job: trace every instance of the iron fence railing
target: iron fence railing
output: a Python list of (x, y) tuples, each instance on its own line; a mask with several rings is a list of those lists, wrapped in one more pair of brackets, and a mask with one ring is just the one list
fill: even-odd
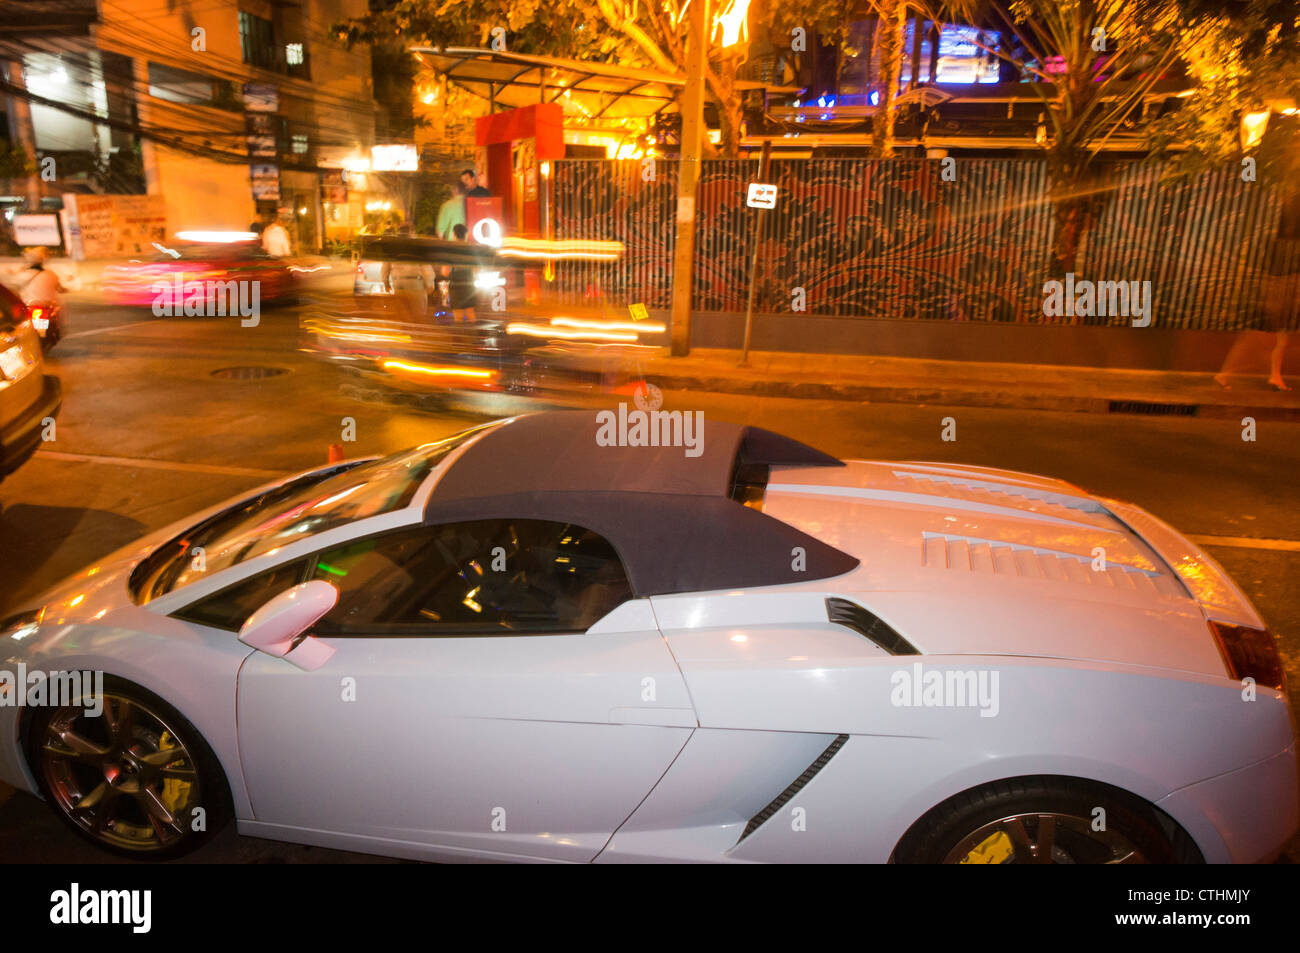
[[(1059, 317), (1044, 314), (1045, 282), (1054, 278), (1051, 247), (1055, 228), (1046, 163), (1040, 160), (962, 159), (952, 165), (950, 182), (940, 160), (875, 159), (774, 160), (769, 177), (780, 189), (777, 209), (762, 213), (745, 207), (746, 185), (758, 177), (755, 160), (707, 160), (701, 163), (692, 307), (709, 311), (743, 311), (754, 216), (761, 216), (756, 309), (762, 312), (930, 320), (1127, 325), (1126, 315)], [(1132, 164), (1111, 170), (1097, 216), (1080, 245), (1075, 271), (1077, 280), (1150, 282), (1152, 326), (1195, 329), (1300, 328), (1295, 274), (1300, 268), (1296, 243), (1278, 230), (1282, 204), (1276, 189), (1245, 181), (1231, 168), (1162, 184), (1159, 164)], [(566, 263), (556, 271), (560, 299), (574, 302), (602, 297), (611, 303), (670, 306), (677, 162), (658, 159), (651, 166), (640, 160), (566, 160), (555, 163), (555, 236), (620, 240), (628, 251), (619, 263)]]

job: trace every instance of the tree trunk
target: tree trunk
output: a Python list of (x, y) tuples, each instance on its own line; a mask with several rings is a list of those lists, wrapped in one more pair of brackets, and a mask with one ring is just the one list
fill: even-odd
[(1053, 276), (1060, 277), (1075, 270), (1082, 241), (1092, 223), (1095, 213), (1096, 197), (1090, 188), (1088, 155), (1081, 150), (1059, 146), (1049, 154), (1050, 196), (1053, 208), (1054, 232), (1052, 250)]
[(719, 156), (725, 158), (737, 158), (739, 153), (743, 114), (741, 97), (736, 88), (736, 79), (741, 60), (739, 56), (725, 56), (719, 62), (716, 74), (718, 87), (714, 92), (719, 115), (720, 131), (720, 140), (717, 150)]
[(873, 116), (872, 131), (872, 153), (877, 157), (889, 157), (893, 155), (895, 122), (897, 111), (895, 101), (898, 91), (904, 43), (904, 33), (906, 18), (906, 4), (901, 0), (881, 0), (880, 7), (882, 13), (877, 34), (877, 47), (880, 58), (880, 99), (877, 110)]

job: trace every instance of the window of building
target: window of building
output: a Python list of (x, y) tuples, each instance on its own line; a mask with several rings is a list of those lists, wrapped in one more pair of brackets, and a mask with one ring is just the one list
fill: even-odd
[(303, 44), (299, 43), (290, 43), (285, 46), (286, 52), (286, 63), (290, 66), (298, 66), (304, 64), (304, 57)]
[(305, 134), (292, 134), (292, 153), (299, 155), (306, 154), (309, 150), (309, 137)]
[(188, 104), (210, 104), (216, 97), (216, 87), (220, 82), (212, 77), (156, 63), (150, 62), (148, 66), (149, 95), (170, 102)]
[(265, 69), (274, 69), (276, 65), (276, 47), (273, 24), (269, 20), (241, 11), (239, 15), (239, 26), (243, 61), (248, 64)]

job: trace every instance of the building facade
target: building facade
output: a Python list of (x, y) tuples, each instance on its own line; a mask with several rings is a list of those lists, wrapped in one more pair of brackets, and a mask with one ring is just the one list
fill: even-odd
[(20, 28), (0, 27), (0, 55), (6, 61), (4, 99), (12, 144), (34, 146), (38, 167), (21, 186), (10, 179), (8, 203), (30, 205), (31, 192), (39, 189), (44, 207), (57, 207), (63, 193), (160, 195), (166, 212), (168, 234), (186, 230), (246, 230), (255, 221), (279, 217), (289, 222), (300, 251), (315, 251), (359, 226), (365, 181), (349, 180), (337, 156), (368, 155), (374, 140), (375, 110), (368, 48), (345, 49), (329, 30), (333, 22), (366, 12), (366, 0), (224, 0), (177, 0), (164, 4), (154, 0), (43, 0), (22, 3), (0, 0), (1, 11), (25, 18)]

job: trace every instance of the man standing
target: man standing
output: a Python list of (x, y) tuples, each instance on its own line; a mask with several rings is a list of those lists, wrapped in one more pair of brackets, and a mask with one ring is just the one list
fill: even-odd
[(491, 193), (488, 189), (478, 184), (478, 178), (476, 172), (470, 168), (462, 172), (460, 178), (465, 190), (465, 194), (469, 197), (490, 197)]
[(453, 240), (453, 230), (456, 225), (465, 225), (465, 195), (467, 190), (463, 182), (459, 182), (455, 187), (452, 195), (440, 205), (435, 231), (438, 237), (447, 240)]

